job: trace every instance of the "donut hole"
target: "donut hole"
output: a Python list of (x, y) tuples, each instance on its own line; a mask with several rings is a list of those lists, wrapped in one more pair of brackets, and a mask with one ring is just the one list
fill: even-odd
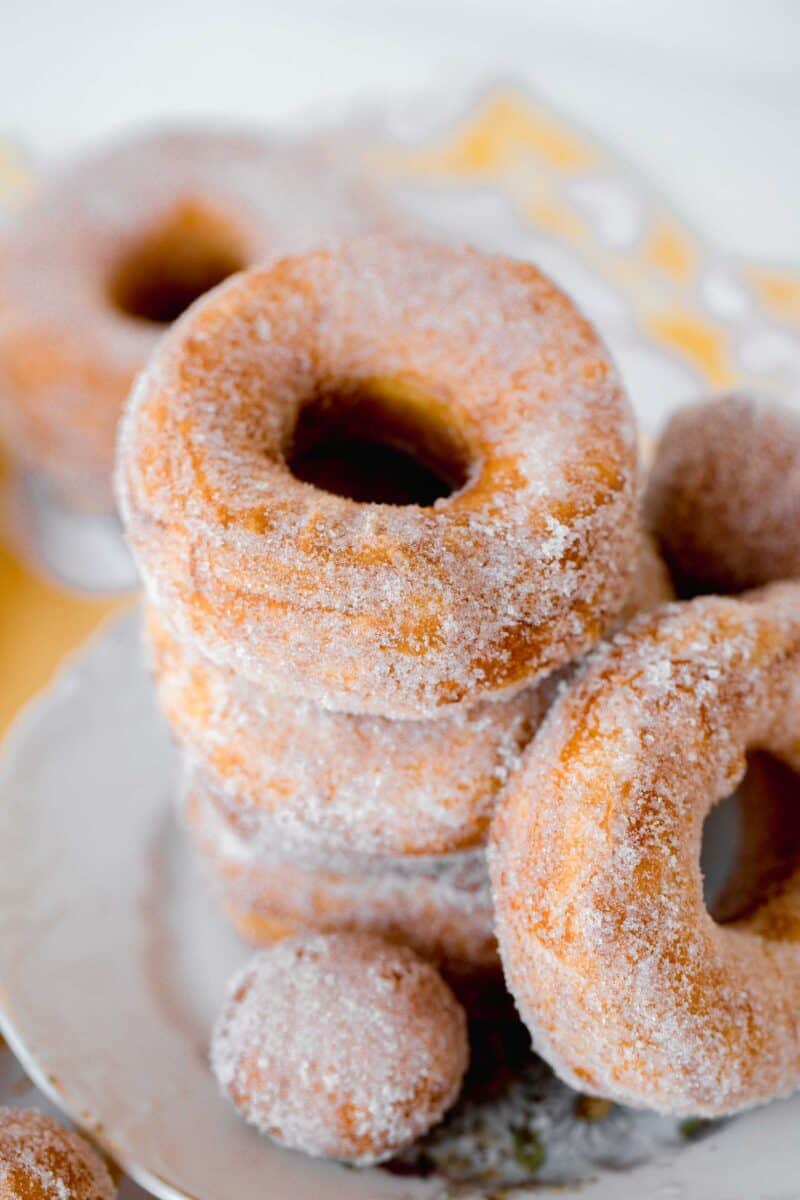
[(244, 240), (229, 218), (205, 205), (187, 201), (175, 208), (168, 217), (152, 228), (129, 249), (114, 270), (110, 284), (110, 294), (113, 305), (128, 317), (161, 325), (172, 323), (199, 297), (247, 265)]
[(746, 773), (736, 791), (715, 805), (704, 823), (701, 856), (705, 901), (710, 913), (720, 925), (749, 917), (790, 878), (800, 864), (800, 777), (780, 760), (760, 749), (748, 754)]
[(470, 478), (473, 459), (465, 439), (448, 423), (446, 405), (416, 385), (394, 380), (372, 380), (318, 392), (301, 407), (286, 456), (289, 468), (297, 479), (330, 493), (362, 503), (428, 506), (460, 490)]

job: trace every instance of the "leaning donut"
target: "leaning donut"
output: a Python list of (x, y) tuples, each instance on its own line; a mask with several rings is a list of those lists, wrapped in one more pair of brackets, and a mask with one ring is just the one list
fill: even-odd
[(740, 600), (714, 597), (668, 607), (639, 620), (596, 653), (571, 689), (553, 707), (494, 818), (491, 864), (499, 940), (506, 978), (538, 1051), (572, 1085), (625, 1103), (680, 1114), (722, 1115), (788, 1093), (800, 1085), (800, 1035), (796, 1016), (800, 993), (800, 871), (796, 864), (745, 914), (725, 925), (716, 924), (705, 908), (699, 858), (703, 819), (714, 802), (730, 793), (745, 773), (747, 751), (767, 753), (794, 772), (800, 771), (800, 585), (783, 584)]
[[(511, 693), (574, 658), (599, 638), (626, 600), (636, 549), (636, 446), (629, 409), (614, 368), (599, 338), (566, 297), (529, 264), (420, 240), (368, 238), (240, 275), (195, 307), (167, 334), (131, 397), (121, 432), (117, 485), (123, 517), (151, 599), (170, 619), (176, 635), (255, 683), (335, 709), (398, 718), (422, 718)], [(290, 464), (305, 442), (333, 431), (355, 433), (412, 450), (450, 482), (453, 492), (429, 506), (359, 503), (295, 478)]]
[(289, 251), (316, 245), (327, 238), (383, 229), (393, 225), (387, 208), (365, 183), (318, 145), (281, 143), (256, 132), (189, 128), (146, 131), (104, 148), (53, 176), (9, 229), (0, 270), (0, 429), (11, 451), (24, 465), (43, 475), (74, 505), (104, 509), (112, 508), (111, 479), (118, 417), (132, 380), (148, 358), (168, 322), (200, 294), (234, 271)]
[(800, 577), (800, 413), (741, 393), (682, 408), (670, 421), (657, 446), (646, 498), (647, 516), (683, 592), (733, 592), (779, 580)]
[(460, 974), (495, 969), (498, 961), (485, 855), (482, 851), (425, 860), (409, 865), (386, 861), (367, 865), (362, 860), (337, 857), (327, 868), (292, 856), (292, 848), (256, 846), (226, 811), (224, 795), (202, 770), (188, 764), (183, 778), (181, 808), (184, 823), (220, 897), (224, 909), (243, 939), (255, 945), (265, 945), (295, 932), (311, 929), (321, 931), (352, 930), (376, 933), (415, 949), (418, 953)]

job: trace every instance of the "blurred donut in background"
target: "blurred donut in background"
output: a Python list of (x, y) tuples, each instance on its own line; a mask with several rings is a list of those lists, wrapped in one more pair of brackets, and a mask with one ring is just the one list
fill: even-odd
[(255, 129), (197, 128), (149, 129), (95, 151), (52, 176), (4, 235), (4, 250), (0, 262), (0, 432), (14, 458), (49, 481), (59, 495), (76, 508), (113, 510), (111, 482), (118, 416), (133, 380), (167, 327), (199, 296), (243, 268), (344, 236), (393, 228), (397, 221), (381, 195), (359, 174), (319, 143), (278, 140)]
[(755, 396), (737, 393), (691, 405), (678, 411), (669, 422), (656, 448), (645, 499), (645, 514), (683, 595), (717, 591), (728, 594), (780, 580), (800, 577), (800, 417), (797, 412)]

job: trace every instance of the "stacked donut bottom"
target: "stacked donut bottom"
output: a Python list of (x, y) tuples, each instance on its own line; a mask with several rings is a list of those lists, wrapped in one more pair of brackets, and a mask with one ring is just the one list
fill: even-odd
[[(484, 846), (494, 795), (537, 726), (545, 699), (535, 692), (504, 706), (487, 705), (457, 718), (434, 722), (401, 722), (329, 712), (306, 701), (274, 696), (214, 665), (173, 637), (153, 608), (147, 622), (150, 649), (162, 707), (183, 752), (179, 803), (182, 821), (237, 931), (249, 942), (261, 946), (301, 930), (374, 932), (410, 946), (458, 976), (499, 973)], [(447, 737), (460, 754), (444, 755)]]
[[(503, 988), (485, 854), (489, 826), (497, 798), (547, 712), (563, 673), (522, 691), (508, 701), (487, 701), (436, 720), (408, 721), (333, 712), (296, 698), (276, 696), (214, 663), (175, 636), (152, 604), (146, 614), (146, 639), (161, 706), (182, 754), (178, 793), (179, 817), (229, 919), (243, 939), (259, 947), (304, 930), (372, 932), (411, 948), (438, 965), (474, 1014)], [(668, 575), (651, 542), (643, 538), (632, 593), (620, 621), (671, 597)]]
[(464, 998), (485, 999), (500, 987), (501, 979), (484, 847), (495, 797), (539, 723), (548, 703), (544, 689), (534, 689), (503, 705), (486, 704), (453, 718), (429, 722), (406, 722), (329, 712), (304, 701), (265, 693), (179, 643), (151, 607), (147, 619), (148, 641), (161, 704), (181, 751), (179, 816), (229, 919), (243, 939), (260, 947), (301, 931), (354, 931), (376, 933), (411, 948), (438, 965)]

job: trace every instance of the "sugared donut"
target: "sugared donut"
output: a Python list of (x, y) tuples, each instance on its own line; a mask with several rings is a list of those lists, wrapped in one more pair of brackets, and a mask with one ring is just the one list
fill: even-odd
[(748, 395), (736, 394), (685, 407), (674, 415), (658, 443), (646, 498), (647, 516), (683, 592), (733, 592), (779, 580), (800, 577), (800, 413)]
[(731, 792), (745, 772), (747, 751), (765, 752), (794, 772), (800, 771), (800, 584), (781, 584), (741, 599), (711, 597), (669, 606), (636, 621), (592, 656), (574, 684), (552, 708), (494, 818), (490, 856), (498, 934), (506, 978), (537, 1049), (569, 1084), (622, 1102), (680, 1114), (723, 1115), (792, 1091), (800, 1084), (800, 870), (796, 862), (746, 913), (723, 925), (715, 923), (704, 906), (699, 856), (704, 817), (715, 802)]
[(507, 702), (486, 702), (436, 721), (392, 721), (384, 718), (333, 713), (305, 700), (277, 696), (244, 681), (179, 644), (152, 608), (148, 614), (148, 637), (162, 710), (179, 742), (229, 790), (237, 795), (255, 823), (262, 816), (266, 841), (278, 836), (330, 849), (365, 855), (440, 855), (483, 845), (497, 794), (546, 711), (550, 689), (546, 683), (524, 690)]
[(75, 505), (112, 508), (111, 477), (119, 413), (134, 376), (147, 359), (168, 322), (199, 295), (236, 270), (286, 252), (316, 245), (327, 238), (388, 228), (393, 222), (382, 200), (320, 146), (275, 141), (255, 131), (189, 128), (146, 131), (104, 148), (54, 176), (8, 232), (0, 270), (0, 429), (12, 452), (26, 465), (46, 476)]
[(420, 954), (460, 974), (497, 969), (498, 961), (484, 851), (406, 862), (394, 860), (371, 862), (339, 855), (325, 863), (297, 855), (296, 848), (256, 844), (241, 825), (241, 812), (227, 807), (225, 794), (202, 771), (187, 764), (182, 783), (181, 814), (192, 841), (218, 890), (223, 907), (242, 938), (255, 945), (264, 945), (295, 932), (309, 929), (322, 931), (351, 930), (373, 932), (410, 946)]
[[(167, 334), (134, 391), (122, 425), (117, 479), (123, 518), (153, 604), (169, 615), (176, 636), (255, 683), (341, 711), (417, 720), (513, 692), (573, 658), (598, 639), (625, 602), (636, 552), (636, 446), (629, 409), (612, 363), (594, 331), (559, 290), (529, 264), (418, 239), (367, 238), (240, 275), (198, 305)], [(294, 476), (290, 464), (316, 441), (357, 435), (412, 450), (456, 489), (428, 506), (362, 503), (323, 490)]]
[(366, 1165), (388, 1159), (438, 1122), (457, 1097), (469, 1058), (465, 1013), (435, 969), (408, 949), (366, 934), (340, 933), (327, 935), (305, 934), (285, 941), (256, 956), (231, 982), (227, 1002), (213, 1032), (211, 1063), (221, 1087), (249, 1122), (287, 1147), (313, 1154)]
[(0, 1112), (0, 1200), (115, 1200), (117, 1190), (106, 1165), (84, 1138), (36, 1110), (1, 1107)]

